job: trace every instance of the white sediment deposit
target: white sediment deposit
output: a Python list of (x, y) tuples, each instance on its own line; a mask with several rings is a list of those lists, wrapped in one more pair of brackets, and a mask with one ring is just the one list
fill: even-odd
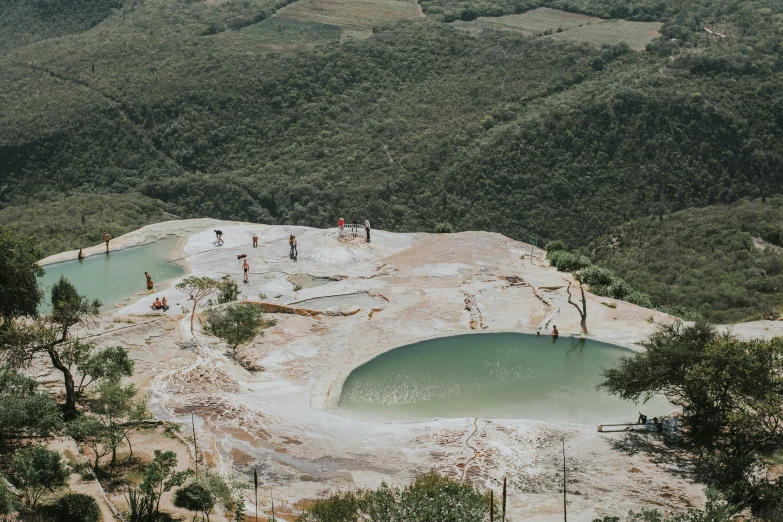
[[(432, 469), (498, 491), (504, 475), (509, 479), (510, 520), (561, 520), (562, 514), (560, 443), (565, 437), (570, 477), (569, 515), (572, 520), (587, 520), (643, 508), (677, 509), (702, 505), (702, 485), (693, 483), (672, 454), (621, 433), (597, 433), (595, 426), (555, 425), (532, 420), (442, 419), (410, 424), (367, 422), (335, 415), (342, 384), (351, 370), (386, 350), (436, 336), (485, 331), (533, 332), (557, 324), (562, 336), (579, 335), (579, 315), (567, 301), (568, 275), (547, 266), (543, 251), (494, 233), (404, 234), (373, 231), (372, 244), (338, 242), (337, 230), (200, 220), (159, 223), (111, 241), (114, 250), (174, 233), (182, 238), (177, 254), (193, 274), (218, 278), (228, 273), (239, 283), (241, 298), (283, 305), (314, 298), (367, 291), (377, 304), (373, 307), (344, 305), (341, 313), (305, 315), (274, 313), (277, 324), (239, 351), (238, 357), (263, 369), (251, 374), (230, 357), (227, 345), (199, 330), (191, 334), (187, 315), (192, 303), (171, 285), (137, 297), (133, 303), (104, 317), (92, 337), (100, 346), (125, 345), (137, 361), (137, 381), (149, 394), (157, 417), (184, 422), (183, 433), (190, 433), (190, 413), (195, 415), (199, 445), (206, 459), (224, 472), (251, 473), (255, 465), (266, 489), (260, 511), (269, 510), (269, 488), (273, 486), (276, 508), (295, 513), (295, 503), (347, 488), (406, 484), (416, 474)], [(587, 294), (591, 337), (633, 348), (670, 316), (618, 301), (614, 309), (600, 304), (611, 300)], [(734, 328), (742, 337), (780, 335), (780, 323), (751, 323)], [(295, 289), (289, 277), (304, 274), (335, 279), (330, 284)], [(165, 295), (172, 308), (168, 313), (150, 312), (150, 302)], [(296, 263), (289, 258), (288, 235), (297, 235), (299, 255)], [(243, 283), (241, 254), (246, 254), (250, 268), (249, 284)], [(225, 245), (216, 246), (214, 228), (223, 230)], [(72, 252), (45, 259), (45, 263), (75, 257)], [(253, 233), (259, 236), (259, 248), (250, 245)], [(102, 244), (86, 252), (101, 252)]]

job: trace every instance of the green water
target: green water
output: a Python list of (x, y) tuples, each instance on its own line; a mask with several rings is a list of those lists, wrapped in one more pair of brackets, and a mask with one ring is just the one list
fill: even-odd
[(45, 296), (40, 311), (45, 313), (51, 311), (50, 296), (50, 287), (63, 275), (73, 283), (79, 292), (91, 299), (100, 299), (103, 304), (102, 311), (109, 311), (128, 298), (146, 290), (146, 280), (143, 272), (149, 272), (158, 289), (166, 281), (184, 274), (184, 268), (168, 260), (168, 256), (177, 243), (177, 237), (171, 237), (140, 246), (127, 248), (106, 254), (98, 254), (86, 257), (82, 262), (76, 259), (43, 266), (45, 274), (38, 284), (45, 290)]
[(345, 382), (338, 409), (341, 414), (369, 420), (410, 421), (462, 417), (534, 419), (543, 421), (582, 424), (604, 424), (636, 421), (639, 411), (651, 417), (669, 413), (675, 408), (660, 397), (638, 406), (595, 390), (600, 380), (600, 369), (610, 367), (623, 356), (633, 356), (633, 351), (596, 341), (561, 338), (553, 343), (550, 338), (516, 333), (463, 335), (429, 340), (395, 349), (379, 356), (353, 371)]

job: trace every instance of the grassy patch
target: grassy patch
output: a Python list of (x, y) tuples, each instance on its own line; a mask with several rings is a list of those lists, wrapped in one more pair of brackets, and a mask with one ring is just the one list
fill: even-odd
[(603, 21), (599, 18), (542, 7), (521, 14), (507, 15), (499, 17), (482, 17), (477, 19), (478, 22), (492, 23), (515, 28), (527, 31), (531, 33), (542, 33), (548, 31), (554, 32), (560, 29), (566, 30), (571, 28)]
[(643, 50), (647, 44), (660, 36), (661, 23), (655, 22), (634, 22), (622, 20), (606, 20), (600, 22), (573, 28), (551, 34), (550, 38), (569, 41), (585, 42), (595, 46), (610, 45), (625, 43), (635, 50)]
[(345, 27), (369, 30), (376, 26), (399, 20), (418, 18), (422, 15), (418, 5), (414, 2), (398, 0), (300, 0), (279, 11), (278, 18), (290, 18), (302, 21), (320, 23)]

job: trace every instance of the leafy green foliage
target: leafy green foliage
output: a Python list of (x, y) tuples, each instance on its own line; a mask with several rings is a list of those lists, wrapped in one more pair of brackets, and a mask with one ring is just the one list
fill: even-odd
[(200, 472), (199, 476), (193, 478), (183, 487), (175, 491), (174, 498), (174, 506), (196, 512), (200, 511), (205, 514), (207, 522), (214, 507), (218, 505), (227, 513), (234, 513), (237, 509), (237, 503), (243, 502), (239, 493), (243, 488), (243, 484), (228, 481), (218, 474), (208, 468)]
[(774, 197), (765, 199), (744, 199), (728, 206), (718, 205), (666, 215), (663, 220), (651, 217), (630, 222), (614, 229), (611, 234), (593, 242), (586, 248), (594, 261), (611, 269), (635, 287), (647, 292), (655, 306), (678, 315), (700, 316), (713, 322), (734, 322), (752, 319), (774, 318), (778, 315), (777, 308), (783, 305), (783, 256), (779, 248), (783, 243), (783, 198)]
[(60, 453), (56, 451), (51, 451), (41, 446), (34, 446), (17, 450), (13, 458), (14, 476), (24, 494), (23, 499), (27, 506), (34, 507), (38, 502), (43, 494), (47, 492), (52, 492), (66, 484), (69, 473), (61, 459)]
[(164, 211), (162, 203), (137, 193), (131, 193), (117, 195), (101, 195), (97, 194), (79, 195), (58, 199), (7, 207), (0, 210), (0, 225), (4, 225), (18, 233), (37, 236), (42, 256), (99, 244), (104, 231), (116, 237), (149, 224), (172, 219), (174, 216)]
[(590, 259), (586, 256), (569, 252), (565, 250), (554, 250), (547, 253), (547, 258), (554, 267), (563, 272), (576, 272), (588, 267), (591, 265)]
[(449, 223), (445, 222), (441, 222), (436, 225), (434, 231), (436, 233), (453, 233), (454, 231), (454, 227)]
[(172, 451), (163, 451), (155, 449), (153, 461), (147, 466), (143, 473), (143, 481), (140, 486), (140, 490), (144, 495), (148, 497), (154, 506), (154, 512), (159, 512), (160, 500), (162, 495), (175, 487), (181, 486), (185, 481), (192, 474), (192, 470), (176, 471), (177, 463), (177, 455)]
[(222, 304), (237, 300), (239, 295), (239, 289), (237, 283), (228, 274), (218, 281), (218, 296), (217, 300), (219, 304)]
[(38, 382), (7, 367), (0, 366), (0, 442), (5, 443), (9, 439), (22, 436), (46, 436), (55, 433), (62, 428), (62, 415), (56, 402), (48, 393), (38, 390)]
[(35, 315), (43, 294), (38, 287), (37, 278), (42, 276), (44, 272), (36, 263), (42, 256), (34, 238), (17, 235), (5, 227), (0, 226), (0, 318), (5, 319), (19, 315)]
[(4, 475), (0, 472), (0, 516), (4, 516), (10, 514), (18, 509), (18, 503), (16, 498), (7, 486), (7, 480)]
[(194, 319), (198, 303), (204, 298), (214, 293), (220, 289), (219, 281), (209, 277), (204, 277), (190, 276), (185, 278), (176, 285), (177, 288), (185, 292), (189, 295), (189, 300), (194, 302), (191, 314), (190, 326), (192, 332), (194, 325)]
[(434, 522), (443, 522), (455, 520), (467, 522), (483, 522), (489, 519), (490, 495), (478, 493), (470, 484), (464, 484), (441, 476), (434, 472), (416, 477), (415, 481), (401, 490), (383, 484), (378, 490), (362, 490), (339, 493), (315, 502), (298, 520), (302, 522), (355, 522), (359, 520), (400, 522), (408, 520), (426, 520)]
[(209, 309), (205, 315), (206, 331), (224, 340), (235, 349), (241, 344), (250, 341), (258, 335), (263, 333), (263, 329), (275, 323), (265, 320), (261, 308), (251, 303), (230, 305), (223, 309)]
[(660, 393), (683, 410), (682, 420), (688, 428), (686, 434), (690, 441), (700, 447), (705, 455), (703, 470), (705, 480), (719, 488), (731, 503), (750, 504), (756, 509), (769, 508), (769, 503), (783, 497), (772, 495), (766, 500), (758, 493), (771, 485), (759, 470), (762, 466), (761, 455), (783, 445), (783, 410), (779, 399), (783, 390), (783, 339), (777, 338), (767, 341), (740, 341), (727, 334), (720, 334), (711, 326), (701, 323), (691, 326), (675, 323), (661, 326), (644, 344), (645, 351), (632, 358), (623, 358), (617, 366), (604, 371), (600, 387), (627, 400), (646, 400), (656, 393)]
[(81, 378), (78, 389), (78, 393), (82, 394), (86, 388), (92, 383), (103, 379), (113, 382), (119, 382), (122, 377), (130, 377), (133, 373), (135, 362), (130, 358), (126, 349), (120, 346), (108, 347), (95, 353), (82, 358), (78, 363), (78, 370), (81, 375)]
[(129, 434), (136, 428), (134, 422), (142, 420), (149, 416), (145, 398), (135, 399), (137, 392), (135, 385), (131, 384), (124, 386), (119, 381), (103, 380), (98, 386), (98, 395), (92, 405), (91, 415), (97, 418), (101, 425), (101, 441), (111, 452), (111, 466), (114, 467), (117, 463), (117, 452), (120, 447), (130, 442)]
[(60, 498), (56, 503), (53, 510), (56, 522), (99, 522), (101, 519), (100, 509), (94, 497), (88, 495), (76, 493), (69, 493)]

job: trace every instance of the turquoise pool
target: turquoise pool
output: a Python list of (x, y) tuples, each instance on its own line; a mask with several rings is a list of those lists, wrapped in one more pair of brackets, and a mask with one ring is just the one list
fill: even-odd
[(600, 369), (612, 366), (622, 357), (635, 355), (631, 350), (596, 341), (562, 338), (553, 343), (550, 338), (516, 333), (484, 333), (433, 339), (401, 347), (383, 354), (354, 370), (345, 382), (338, 408), (339, 413), (368, 420), (391, 421), (418, 421), (436, 418), (471, 417), (532, 419), (561, 423), (590, 424), (634, 422), (640, 411), (651, 417), (670, 413), (675, 408), (661, 397), (639, 406), (594, 389), (600, 381)]
[(51, 310), (49, 289), (63, 275), (73, 283), (79, 292), (91, 299), (100, 299), (103, 304), (102, 311), (110, 311), (129, 298), (142, 292), (146, 292), (146, 283), (144, 272), (149, 272), (158, 289), (164, 283), (185, 273), (184, 267), (168, 260), (170, 253), (177, 244), (178, 238), (170, 237), (140, 246), (127, 248), (106, 254), (98, 254), (86, 257), (82, 262), (76, 259), (43, 266), (46, 274), (39, 281), (39, 286), (46, 292), (40, 311), (45, 313)]

